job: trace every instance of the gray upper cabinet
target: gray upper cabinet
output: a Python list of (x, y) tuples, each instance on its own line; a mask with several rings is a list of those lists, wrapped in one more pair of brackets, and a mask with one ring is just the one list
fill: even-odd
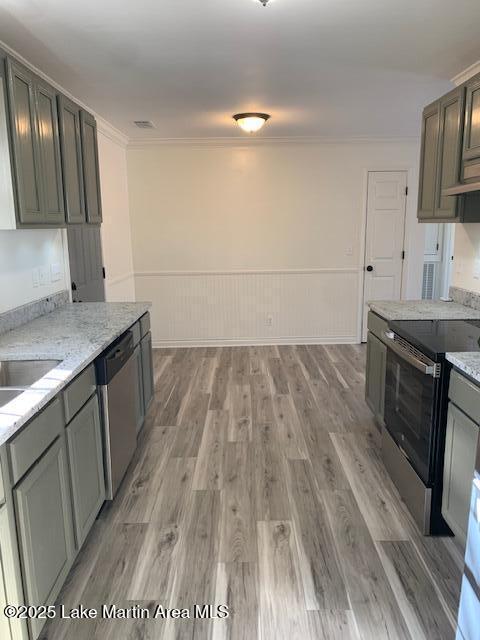
[(435, 102), (424, 110), (422, 120), (422, 137), (420, 163), (419, 198), (418, 203), (418, 218), (422, 220), (434, 218), (435, 212), (435, 192), (437, 172), (437, 164), (440, 120), (439, 103)]
[(56, 91), (46, 83), (37, 80), (35, 84), (36, 108), (37, 112), (38, 132), (42, 171), (41, 172), (43, 184), (43, 207), (45, 222), (49, 224), (62, 224), (65, 220), (63, 185), (58, 124), (57, 99)]
[(44, 212), (42, 206), (42, 182), (40, 165), (41, 161), (35, 102), (35, 94), (33, 74), (21, 65), (9, 58), (7, 62), (7, 81), (10, 110), (14, 163), (15, 171), (18, 214), (19, 222), (25, 224), (40, 224), (44, 222)]
[(80, 114), (81, 134), (83, 169), (84, 185), (87, 220), (90, 223), (102, 223), (102, 217), (100, 183), (98, 154), (97, 133), (96, 122), (93, 116), (86, 111), (82, 110)]
[(67, 438), (71, 475), (74, 520), (77, 548), (80, 548), (88, 533), (105, 499), (105, 487), (102, 442), (99, 408), (97, 395), (95, 393), (67, 427)]
[(81, 140), (80, 125), (80, 107), (60, 94), (58, 98), (59, 126), (64, 186), (66, 219), (68, 223), (86, 223), (86, 218)]
[(465, 109), (465, 89), (462, 85), (442, 98), (439, 102), (439, 128), (437, 170), (435, 192), (435, 202), (434, 217), (437, 221), (449, 221), (461, 217), (464, 200), (458, 196), (442, 196), (442, 190), (452, 187), (460, 182), (461, 169), (464, 113)]
[(453, 186), (460, 181), (461, 168), (464, 114), (465, 108), (465, 87), (459, 87), (429, 106), (424, 110), (422, 124), (422, 143), (421, 147), (418, 216), (419, 221), (446, 222), (452, 222), (461, 218), (464, 201), (460, 196), (442, 196), (442, 190)]
[[(53, 604), (68, 573), (74, 558), (74, 545), (65, 441), (63, 433), (27, 474), (14, 490), (17, 524), (23, 571), (26, 603), (30, 605), (45, 605)], [(38, 637), (44, 621), (33, 619), (29, 621), (32, 640)]]
[(11, 58), (7, 58), (7, 82), (11, 124), (11, 133), (18, 226), (60, 226), (65, 222), (62, 172), (61, 165), (57, 107), (55, 90), (25, 67)]
[(469, 160), (480, 159), (480, 76), (476, 76), (466, 83), (466, 100), (465, 123), (463, 150), (463, 160)]

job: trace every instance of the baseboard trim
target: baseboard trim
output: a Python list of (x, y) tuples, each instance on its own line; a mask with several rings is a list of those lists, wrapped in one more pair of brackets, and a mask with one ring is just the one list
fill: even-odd
[(239, 346), (258, 346), (295, 345), (352, 344), (359, 344), (357, 336), (339, 336), (337, 337), (288, 337), (254, 338), (232, 339), (225, 338), (196, 340), (153, 341), (153, 348), (205, 347), (208, 346), (218, 347)]

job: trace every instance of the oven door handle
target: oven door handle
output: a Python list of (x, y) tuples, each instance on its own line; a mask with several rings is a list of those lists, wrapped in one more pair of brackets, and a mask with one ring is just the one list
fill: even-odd
[(424, 361), (415, 355), (416, 350), (412, 346), (411, 350), (407, 349), (396, 341), (395, 340), (395, 334), (390, 331), (385, 331), (383, 334), (388, 347), (400, 357), (418, 370), (427, 375), (437, 378), (440, 376), (440, 366), (436, 363), (423, 356)]

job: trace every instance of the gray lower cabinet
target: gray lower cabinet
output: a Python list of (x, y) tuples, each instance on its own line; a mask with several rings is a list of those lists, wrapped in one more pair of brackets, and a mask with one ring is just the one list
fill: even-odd
[(147, 333), (140, 342), (141, 349), (142, 371), (143, 390), (144, 410), (145, 414), (146, 414), (154, 395), (153, 359), (152, 352), (152, 342), (151, 333)]
[(70, 423), (66, 429), (71, 478), (71, 487), (73, 502), (73, 515), (77, 550), (81, 547), (105, 499), (105, 486), (101, 428), (98, 399), (95, 393)]
[(380, 340), (369, 330), (367, 338), (366, 380), (365, 385), (365, 399), (370, 408), (378, 420), (383, 424), (384, 414), (385, 379), (386, 371), (386, 360), (387, 348), (384, 343)]
[[(63, 433), (32, 468), (14, 490), (18, 534), (24, 584), (26, 604), (31, 605), (53, 604), (72, 564), (75, 552), (73, 532), (65, 438)], [(29, 622), (32, 640), (38, 637), (44, 621), (33, 620)]]
[[(3, 613), (4, 609), (7, 604), (6, 579), (6, 575), (3, 566), (2, 552), (1, 541), (0, 542), (0, 637), (9, 640), (12, 636), (9, 619)], [(2, 518), (3, 512), (7, 513), (4, 505), (0, 510), (0, 519)]]
[(479, 430), (479, 426), (450, 401), (448, 412), (444, 465), (443, 491), (442, 498), (442, 514), (455, 535), (465, 546), (473, 474)]
[(136, 423), (137, 435), (142, 428), (145, 418), (145, 407), (143, 393), (143, 376), (142, 359), (141, 344), (136, 345), (133, 356), (136, 373), (135, 377), (136, 381), (135, 396), (135, 407)]

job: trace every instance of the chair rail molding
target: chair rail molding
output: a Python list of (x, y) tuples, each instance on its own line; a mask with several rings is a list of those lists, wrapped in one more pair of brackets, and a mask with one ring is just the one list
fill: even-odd
[(358, 299), (362, 278), (362, 267), (349, 267), (255, 270), (135, 271), (136, 300), (152, 300), (152, 330), (154, 346), (179, 346), (317, 343), (358, 343)]

